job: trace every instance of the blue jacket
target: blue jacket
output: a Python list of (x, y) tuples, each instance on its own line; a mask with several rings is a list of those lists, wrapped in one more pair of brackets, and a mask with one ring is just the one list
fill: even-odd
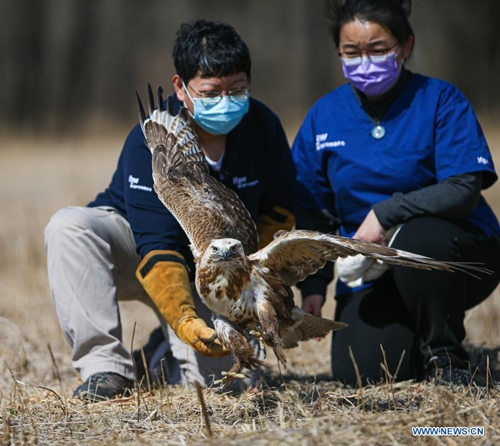
[[(350, 85), (345, 84), (318, 100), (308, 113), (293, 144), (292, 153), (298, 168), (296, 187), (296, 206), (309, 212), (326, 213), (338, 219), (340, 235), (352, 236), (374, 205), (391, 197), (394, 192), (406, 193), (440, 182), (449, 177), (465, 173), (482, 172), (483, 188), (491, 186), (497, 179), (492, 158), (482, 131), (470, 103), (456, 87), (444, 81), (416, 74), (389, 107), (380, 123), (387, 130), (384, 138), (376, 139), (371, 134), (374, 124), (365, 112)], [(465, 219), (489, 235), (500, 232), (498, 221), (482, 195), (477, 206)], [(332, 274), (319, 274), (306, 279), (303, 286), (321, 280), (323, 284), (313, 287), (317, 292), (325, 287)]]
[[(326, 209), (340, 219), (340, 235), (352, 236), (374, 204), (391, 197), (394, 192), (406, 193), (434, 184), (454, 175), (473, 172), (483, 172), (483, 189), (491, 186), (497, 179), (492, 158), (482, 131), (470, 104), (462, 93), (455, 87), (444, 81), (415, 74), (410, 83), (394, 101), (381, 122), (386, 130), (386, 136), (377, 140), (370, 134), (374, 125), (364, 111), (349, 84), (345, 84), (319, 100), (309, 112), (291, 149), (298, 168), (296, 205), (302, 208), (315, 210)], [(500, 232), (496, 217), (482, 197), (476, 208), (466, 219), (480, 228), (488, 235)]]
[[(249, 111), (238, 125), (229, 134), (221, 171), (211, 173), (219, 180), (237, 193), (249, 211), (254, 221), (277, 205), (293, 212), (293, 190), (296, 171), (284, 130), (278, 117), (262, 103), (251, 97)], [(128, 135), (120, 156), (117, 168), (107, 189), (98, 195), (88, 206), (112, 206), (130, 223), (138, 253), (143, 257), (152, 250), (173, 250), (181, 253), (192, 265), (192, 258), (188, 245), (187, 237), (176, 220), (160, 201), (153, 189), (151, 154), (144, 142), (144, 136), (138, 123)], [(175, 113), (180, 109), (180, 103), (173, 94)]]

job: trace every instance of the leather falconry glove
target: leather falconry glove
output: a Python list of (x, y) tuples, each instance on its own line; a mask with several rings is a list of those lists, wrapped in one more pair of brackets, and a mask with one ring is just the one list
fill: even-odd
[(166, 250), (155, 250), (150, 252), (143, 258), (136, 271), (136, 276), (165, 319), (180, 339), (202, 355), (207, 356), (220, 357), (228, 354), (229, 350), (225, 349), (217, 338), (214, 330), (206, 325), (205, 321), (197, 315), (192, 295), (190, 282), (185, 261), (182, 255), (174, 251)]
[(261, 249), (271, 242), (275, 233), (280, 230), (291, 230), (295, 224), (295, 216), (289, 211), (280, 206), (275, 205), (270, 212), (260, 215), (257, 222), (257, 229), (259, 237), (259, 248)]

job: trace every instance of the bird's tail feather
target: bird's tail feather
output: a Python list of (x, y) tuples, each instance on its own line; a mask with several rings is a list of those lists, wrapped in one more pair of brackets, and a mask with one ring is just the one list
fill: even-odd
[(285, 349), (297, 347), (299, 342), (306, 341), (315, 338), (323, 338), (331, 332), (339, 330), (348, 326), (346, 323), (334, 321), (330, 319), (315, 316), (305, 312), (297, 306), (292, 311), (292, 317), (295, 322), (294, 326), (284, 327), (280, 329), (280, 333), (283, 339), (284, 347)]
[(300, 326), (300, 330), (302, 331), (304, 337), (303, 340), (306, 340), (314, 338), (322, 338), (326, 336), (330, 332), (339, 330), (348, 326), (348, 324), (341, 322), (334, 321), (330, 319), (315, 316), (309, 313), (305, 313), (303, 322)]

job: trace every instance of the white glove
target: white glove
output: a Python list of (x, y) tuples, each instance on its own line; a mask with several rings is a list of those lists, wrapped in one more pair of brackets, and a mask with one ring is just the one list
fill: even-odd
[(351, 287), (357, 287), (363, 285), (364, 282), (374, 280), (380, 277), (388, 269), (388, 265), (379, 260), (368, 258), (361, 254), (354, 256), (350, 256), (346, 258), (339, 258), (336, 263), (339, 280)]
[[(339, 280), (351, 287), (357, 287), (362, 285), (367, 281), (372, 281), (382, 276), (387, 270), (389, 266), (382, 261), (366, 257), (361, 254), (344, 258), (339, 258), (336, 263)], [(400, 225), (387, 231), (386, 238), (388, 241), (388, 246), (391, 246), (402, 225)]]

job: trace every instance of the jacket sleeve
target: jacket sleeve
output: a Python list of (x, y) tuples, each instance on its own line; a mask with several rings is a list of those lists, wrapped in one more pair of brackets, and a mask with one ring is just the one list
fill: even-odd
[(327, 175), (328, 154), (324, 151), (320, 150), (316, 150), (316, 132), (314, 122), (314, 110), (311, 110), (306, 117), (296, 137), (292, 147), (292, 153), (293, 159), (297, 168), (297, 175), (294, 198), (295, 198), (295, 206), (305, 209), (309, 209), (315, 211), (320, 211), (326, 209), (331, 212), (335, 207), (335, 197)]
[(259, 205), (259, 215), (272, 213), (275, 206), (282, 207), (293, 214), (294, 199), (293, 198), (296, 173), (296, 168), (293, 161), (289, 145), (283, 127), (277, 116), (274, 117), (266, 142), (270, 156), (268, 162), (271, 168), (265, 193)]
[[(296, 224), (297, 229), (306, 229), (329, 233), (335, 233), (339, 227), (339, 222), (335, 212), (335, 198), (323, 168), (322, 152), (316, 150), (313, 112), (309, 112), (294, 142), (292, 149), (293, 158), (297, 167), (297, 178), (295, 192), (295, 202)], [(334, 278), (334, 267), (333, 262), (328, 262), (325, 266), (314, 274), (309, 276), (297, 285), (304, 297), (314, 294), (326, 295), (327, 286)]]
[(295, 224), (295, 217), (293, 211), (293, 197), (296, 169), (291, 154), (290, 148), (282, 125), (278, 117), (273, 113), (268, 113), (269, 119), (264, 140), (266, 148), (262, 155), (270, 170), (265, 169), (266, 188), (258, 207), (257, 228), (259, 236), (259, 247), (262, 248), (272, 241), (274, 234), (280, 230), (292, 230)]
[(122, 171), (124, 186), (124, 197), (126, 216), (132, 229), (138, 253), (143, 257), (152, 250), (170, 250), (178, 252), (186, 257), (191, 257), (187, 247), (188, 243), (186, 235), (174, 217), (161, 202), (153, 188), (151, 153), (144, 143), (144, 137), (141, 129), (138, 124), (130, 133), (125, 141), (122, 158)]
[(459, 220), (465, 218), (476, 206), (480, 197), (482, 185), (482, 172), (458, 175), (448, 178), (441, 182), (406, 194), (396, 193), (390, 198), (374, 205), (373, 209), (382, 227), (387, 229), (419, 216), (429, 215), (451, 220)]

